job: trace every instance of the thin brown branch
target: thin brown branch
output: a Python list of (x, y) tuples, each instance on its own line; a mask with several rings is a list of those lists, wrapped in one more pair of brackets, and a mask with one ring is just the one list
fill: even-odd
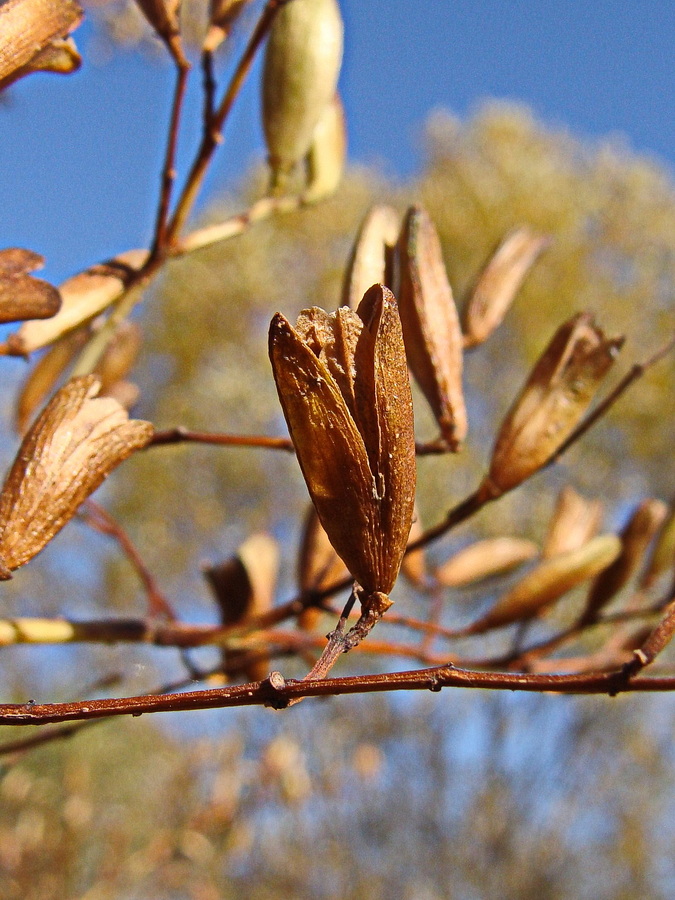
[(157, 431), (147, 446), (167, 445), (187, 442), (226, 446), (252, 447), (287, 451), (294, 452), (293, 444), (289, 438), (257, 436), (235, 435), (213, 432), (193, 431), (179, 426), (172, 429)]

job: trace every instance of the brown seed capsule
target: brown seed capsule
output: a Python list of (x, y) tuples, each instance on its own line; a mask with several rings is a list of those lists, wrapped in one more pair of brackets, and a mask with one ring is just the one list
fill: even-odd
[(367, 290), (374, 284), (390, 284), (393, 254), (400, 229), (400, 216), (393, 207), (385, 205), (376, 205), (371, 208), (362, 222), (347, 265), (342, 294), (342, 305), (356, 309)]
[(147, 250), (135, 250), (123, 253), (112, 259), (94, 266), (66, 280), (59, 288), (62, 304), (58, 314), (47, 320), (26, 322), (13, 334), (7, 338), (6, 351), (11, 355), (25, 356), (51, 343), (60, 337), (92, 319), (106, 309), (119, 298), (132, 278), (147, 260)]
[(38, 553), (73, 516), (81, 504), (101, 483), (120, 462), (149, 442), (154, 431), (149, 422), (131, 420), (115, 400), (97, 397), (99, 383), (94, 375), (72, 379), (55, 394), (24, 439), (0, 495), (0, 567), (4, 578), (11, 577), (10, 572), (23, 565)]
[(338, 94), (325, 108), (315, 128), (307, 157), (307, 186), (303, 194), (303, 203), (313, 203), (324, 199), (335, 193), (342, 178), (346, 158), (347, 142), (344, 108)]
[(317, 123), (335, 93), (342, 58), (343, 38), (343, 25), (337, 0), (293, 0), (281, 8), (274, 20), (268, 41), (264, 63), (262, 88), (263, 124), (268, 150), (274, 189), (282, 189), (286, 178), (298, 162), (307, 155)]
[(603, 506), (599, 500), (588, 501), (568, 485), (560, 492), (553, 515), (549, 523), (542, 554), (547, 558), (584, 546), (597, 532), (602, 518)]
[(399, 316), (394, 296), (384, 286), (374, 285), (366, 294), (356, 312), (342, 307), (333, 316), (316, 307), (301, 313), (295, 330), (280, 313), (273, 318), (270, 329), (270, 356), (280, 400), (303, 474), (320, 520), (332, 543), (354, 577), (368, 593), (389, 593), (395, 582), (410, 531), (414, 501), (416, 471), (412, 401)]
[(643, 560), (649, 544), (667, 516), (667, 505), (656, 499), (646, 499), (638, 505), (621, 533), (621, 553), (611, 566), (599, 575), (591, 587), (584, 612), (581, 619), (581, 625), (595, 621), (601, 609), (607, 605), (629, 581)]
[(408, 363), (438, 422), (444, 439), (455, 451), (467, 433), (467, 421), (462, 386), (462, 337), (458, 316), (443, 260), (440, 242), (435, 228), (427, 213), (419, 207), (412, 207), (407, 213), (397, 246), (397, 256), (399, 305)]
[[(277, 542), (270, 536), (264, 533), (252, 535), (240, 545), (236, 555), (218, 565), (205, 568), (204, 573), (220, 609), (223, 625), (244, 624), (254, 616), (261, 614), (272, 608), (278, 571), (279, 553)], [(263, 655), (243, 668), (243, 673), (248, 681), (258, 681), (266, 677), (270, 670), (269, 657)], [(236, 669), (239, 662), (243, 663), (250, 654), (249, 650), (225, 650), (223, 654), (224, 665), (229, 670)]]
[(539, 551), (538, 545), (529, 540), (505, 536), (481, 540), (469, 545), (452, 556), (435, 571), (436, 582), (445, 587), (463, 587), (500, 574), (505, 574), (523, 563), (536, 557)]
[(80, 23), (83, 13), (81, 7), (73, 0), (5, 0), (0, 6), (0, 90), (27, 74), (41, 69), (62, 72), (73, 71), (77, 67), (72, 56), (70, 69), (66, 64), (65, 58), (59, 50), (58, 40), (64, 37)]
[(562, 597), (566, 593), (606, 569), (618, 556), (621, 551), (621, 541), (616, 535), (607, 534), (593, 538), (583, 547), (541, 562), (508, 592), (480, 619), (467, 629), (467, 633), (478, 634), (519, 621), (527, 620)]
[(497, 249), (479, 276), (463, 309), (462, 322), (465, 349), (472, 348), (484, 342), (501, 323), (528, 272), (542, 251), (549, 243), (548, 238), (535, 234), (527, 228), (521, 227), (509, 233)]
[(623, 342), (623, 338), (606, 338), (588, 313), (580, 313), (560, 327), (535, 366), (501, 426), (494, 448), (489, 473), (481, 489), (485, 496), (495, 497), (515, 487), (545, 465), (575, 428), (588, 408), (600, 383), (612, 364)]
[(0, 324), (24, 320), (41, 319), (52, 317), (57, 313), (61, 305), (61, 298), (57, 289), (43, 280), (32, 277), (29, 273), (43, 266), (45, 260), (39, 254), (20, 248), (9, 248), (0, 251)]

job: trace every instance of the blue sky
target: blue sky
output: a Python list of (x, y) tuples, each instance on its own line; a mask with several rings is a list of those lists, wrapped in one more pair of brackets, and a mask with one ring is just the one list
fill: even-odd
[[(546, 123), (591, 140), (623, 134), (629, 147), (657, 158), (673, 172), (675, 168), (675, 104), (671, 82), (675, 64), (675, 5), (665, 0), (552, 0), (546, 3), (504, 0), (341, 0), (346, 26), (346, 54), (341, 86), (348, 114), (351, 159), (378, 165), (391, 175), (407, 176), (420, 166), (423, 124), (431, 110), (443, 107), (463, 117), (488, 97), (523, 101)], [(72, 77), (34, 76), (19, 83), (0, 110), (0, 246), (26, 245), (47, 255), (46, 277), (56, 281), (112, 253), (147, 243), (152, 223), (173, 73), (167, 66), (122, 50), (107, 65), (94, 62), (94, 30), (89, 22), (75, 33), (84, 57), (83, 69)], [(202, 200), (236, 179), (251, 161), (262, 157), (256, 71), (230, 124), (216, 169)], [(198, 93), (195, 89), (185, 120), (197, 123)], [(189, 139), (180, 158), (185, 166), (195, 141)]]

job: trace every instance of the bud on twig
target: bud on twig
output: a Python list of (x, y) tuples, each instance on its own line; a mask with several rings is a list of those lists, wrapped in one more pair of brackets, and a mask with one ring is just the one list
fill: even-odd
[(407, 213), (397, 247), (399, 305), (408, 363), (438, 422), (443, 438), (452, 449), (456, 450), (467, 433), (467, 421), (462, 386), (462, 336), (457, 312), (443, 261), (441, 246), (436, 230), (427, 213), (419, 207), (412, 207)]
[(529, 270), (548, 243), (548, 238), (536, 234), (522, 226), (508, 234), (493, 255), (479, 276), (463, 309), (462, 324), (464, 335), (464, 348), (469, 349), (483, 343), (501, 323)]
[(93, 375), (72, 379), (56, 393), (25, 437), (0, 495), (0, 577), (9, 578), (11, 571), (23, 565), (36, 555), (74, 515), (80, 505), (101, 483), (120, 462), (150, 441), (153, 431), (151, 423), (129, 419), (125, 411), (112, 398), (97, 398), (99, 382)]
[(187, 66), (187, 62), (183, 53), (180, 37), (180, 25), (179, 16), (181, 0), (136, 0), (146, 18), (168, 49), (176, 61)]
[(498, 601), (490, 611), (466, 630), (466, 634), (479, 634), (485, 631), (532, 618), (545, 607), (549, 606), (569, 591), (606, 569), (618, 556), (621, 551), (621, 541), (616, 535), (606, 534), (592, 539), (583, 547), (541, 562)]
[(205, 52), (214, 52), (217, 48), (229, 35), (234, 24), (251, 0), (211, 0), (210, 7), (209, 28), (202, 47)]
[(391, 284), (391, 272), (393, 251), (397, 241), (400, 228), (400, 217), (393, 207), (385, 205), (376, 205), (371, 208), (362, 222), (347, 265), (342, 294), (342, 304), (352, 309), (356, 309), (367, 290), (374, 284)]
[(24, 320), (41, 319), (52, 317), (57, 313), (61, 305), (61, 298), (58, 290), (45, 281), (32, 277), (29, 273), (44, 266), (44, 258), (33, 251), (17, 248), (0, 249), (0, 324)]
[(624, 338), (606, 338), (588, 313), (580, 313), (560, 327), (535, 366), (501, 426), (494, 448), (489, 473), (480, 491), (488, 497), (496, 497), (512, 489), (543, 467), (577, 426), (591, 402), (599, 385), (613, 362)]
[(282, 189), (287, 176), (308, 151), (318, 122), (335, 93), (342, 57), (343, 25), (337, 0), (292, 0), (277, 13), (271, 29), (265, 56), (262, 87), (263, 125), (268, 149), (274, 189)]
[(322, 524), (338, 554), (367, 593), (389, 593), (397, 577), (410, 530), (413, 511), (416, 473), (412, 402), (400, 322), (394, 296), (385, 288), (376, 284), (366, 294), (356, 312), (342, 307), (333, 316), (315, 307), (300, 314), (295, 330), (280, 313), (273, 318), (270, 329), (270, 355), (280, 400), (307, 486)]

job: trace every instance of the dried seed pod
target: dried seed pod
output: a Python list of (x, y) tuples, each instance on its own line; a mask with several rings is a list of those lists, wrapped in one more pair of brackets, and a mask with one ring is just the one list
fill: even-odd
[(67, 36), (81, 21), (83, 13), (81, 7), (73, 0), (5, 0), (0, 6), (0, 91), (21, 77), (39, 69), (62, 72), (74, 70), (77, 66), (66, 67), (63, 55), (59, 58), (58, 40)]
[(15, 427), (18, 434), (23, 435), (30, 424), (37, 409), (42, 405), (78, 352), (82, 349), (89, 338), (89, 329), (80, 329), (69, 333), (55, 342), (40, 358), (33, 367), (24, 383), (17, 400), (15, 416)]
[(599, 612), (610, 602), (627, 583), (636, 571), (643, 559), (649, 544), (665, 520), (668, 510), (666, 504), (656, 499), (646, 499), (637, 506), (621, 533), (621, 554), (607, 570), (601, 573), (591, 587), (584, 612), (579, 623), (584, 625), (596, 620)]
[(400, 217), (393, 207), (385, 205), (376, 205), (369, 210), (360, 227), (346, 270), (342, 294), (342, 305), (356, 309), (367, 290), (374, 284), (390, 284), (393, 252), (400, 229)]
[(230, 34), (234, 24), (251, 0), (210, 0), (209, 28), (202, 47), (205, 52), (214, 52), (217, 48)]
[[(268, 611), (273, 605), (279, 562), (279, 549), (276, 541), (269, 534), (259, 533), (250, 536), (239, 548), (236, 555), (218, 565), (205, 568), (204, 573), (220, 609), (223, 625), (244, 624), (253, 617)], [(268, 675), (270, 667), (269, 657), (263, 656), (243, 667), (243, 673), (248, 681), (262, 680)], [(250, 652), (246, 650), (224, 650), (223, 655), (224, 668), (229, 671), (235, 670), (239, 663), (243, 664)]]
[(580, 313), (560, 327), (536, 364), (502, 424), (494, 447), (489, 473), (480, 490), (485, 496), (495, 497), (515, 487), (545, 465), (575, 428), (588, 408), (600, 383), (612, 364), (623, 342), (623, 338), (606, 338), (588, 313)]
[(100, 384), (94, 375), (72, 379), (55, 394), (24, 439), (0, 495), (0, 577), (9, 578), (11, 571), (23, 565), (36, 555), (74, 515), (80, 505), (101, 483), (120, 462), (149, 442), (153, 433), (152, 424), (142, 421), (130, 420), (124, 410), (113, 399), (96, 397)]
[(467, 421), (462, 386), (462, 337), (458, 316), (443, 260), (440, 242), (435, 227), (425, 210), (413, 206), (407, 213), (397, 246), (397, 255), (399, 306), (408, 363), (438, 422), (443, 438), (452, 449), (456, 450), (467, 433)]
[[(305, 520), (298, 563), (298, 584), (301, 592), (319, 592), (332, 585), (342, 581), (350, 575), (347, 568), (334, 549), (318, 517), (315, 507), (311, 505)], [(308, 607), (298, 616), (298, 626), (304, 630), (314, 631), (322, 615), (319, 609)]]
[(456, 553), (435, 570), (435, 580), (444, 587), (464, 587), (494, 576), (507, 573), (538, 555), (540, 549), (535, 542), (524, 539), (505, 536), (476, 541)]
[(48, 320), (26, 322), (13, 334), (8, 337), (6, 344), (7, 352), (11, 355), (25, 356), (49, 344), (100, 314), (118, 299), (147, 259), (147, 250), (134, 250), (119, 255), (108, 261), (94, 266), (66, 280), (59, 288), (62, 304), (59, 313)]
[(303, 194), (303, 203), (313, 203), (324, 199), (335, 193), (342, 178), (346, 158), (347, 142), (344, 108), (337, 93), (332, 101), (326, 106), (315, 128), (307, 157), (307, 186)]
[(343, 39), (343, 25), (337, 0), (294, 0), (282, 7), (274, 19), (265, 53), (262, 88), (263, 124), (272, 175), (272, 189), (282, 190), (286, 178), (295, 166), (308, 152), (317, 123), (335, 94), (342, 57)]
[(377, 284), (367, 292), (356, 312), (342, 307), (333, 316), (316, 307), (301, 313), (295, 330), (280, 313), (273, 318), (270, 329), (270, 356), (281, 404), (311, 498), (331, 542), (353, 576), (369, 594), (388, 594), (396, 579), (410, 531), (413, 510), (416, 472), (412, 402), (400, 322), (395, 299), (389, 290)]
[(534, 233), (529, 228), (521, 227), (509, 233), (502, 242), (479, 275), (462, 311), (462, 325), (465, 349), (472, 348), (484, 342), (501, 323), (530, 269), (542, 251), (550, 243), (548, 238)]
[(530, 619), (545, 607), (549, 606), (575, 587), (594, 577), (611, 565), (621, 552), (621, 541), (616, 535), (606, 534), (594, 538), (583, 547), (542, 561), (498, 601), (485, 615), (466, 630), (469, 634), (479, 634), (491, 629)]
[(9, 248), (0, 251), (0, 324), (24, 320), (41, 319), (52, 317), (57, 313), (61, 305), (61, 298), (57, 289), (45, 281), (32, 277), (29, 273), (41, 267), (44, 263), (43, 257), (32, 251), (19, 248)]
[[(416, 587), (422, 587), (426, 585), (427, 579), (427, 569), (426, 556), (424, 546), (405, 553), (401, 567), (401, 572), (405, 577), (409, 583)], [(417, 507), (415, 506), (413, 513), (413, 519), (408, 540), (408, 546), (418, 540), (423, 534), (423, 529)]]
[(600, 500), (589, 501), (584, 498), (571, 487), (566, 485), (560, 492), (549, 525), (543, 548), (543, 556), (547, 558), (579, 548), (589, 541), (598, 531), (602, 518), (603, 506)]
[(640, 580), (640, 587), (646, 590), (650, 589), (659, 578), (666, 572), (672, 573), (675, 569), (675, 505), (671, 503), (670, 511), (660, 530), (644, 573)]
[(107, 395), (112, 386), (126, 377), (135, 363), (142, 345), (142, 336), (140, 328), (136, 323), (125, 321), (118, 326), (112, 339), (98, 362), (94, 371), (101, 382), (101, 393)]

